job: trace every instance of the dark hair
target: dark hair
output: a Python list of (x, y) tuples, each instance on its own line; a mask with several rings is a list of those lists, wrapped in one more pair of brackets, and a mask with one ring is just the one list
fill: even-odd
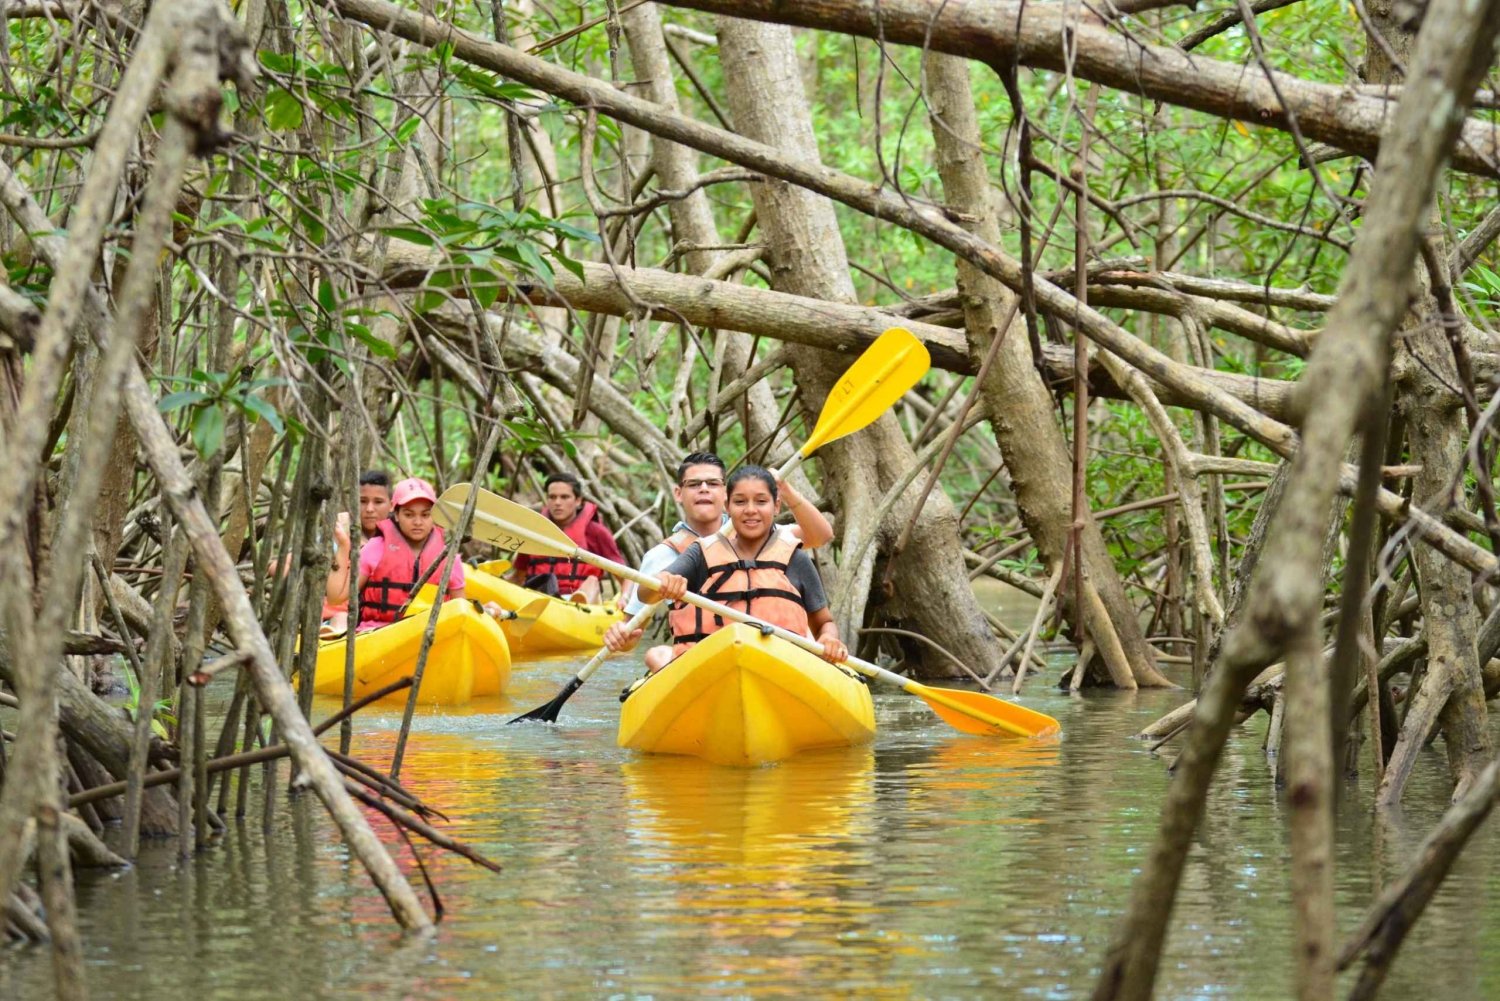
[(737, 484), (747, 479), (756, 479), (762, 482), (769, 490), (774, 500), (778, 499), (778, 491), (775, 478), (771, 472), (762, 466), (754, 465), (743, 465), (734, 471), (728, 478), (726, 485), (726, 491), (731, 493)]
[(725, 472), (727, 467), (723, 460), (713, 452), (691, 452), (680, 463), (677, 470), (677, 481), (680, 486), (688, 467), (705, 464), (716, 466), (720, 471), (721, 477)]
[(583, 494), (582, 487), (579, 479), (571, 473), (563, 472), (555, 472), (546, 477), (544, 484), (544, 492), (552, 485), (556, 483), (563, 483), (569, 485), (577, 497), (582, 498)]
[(383, 470), (371, 469), (362, 472), (359, 477), (359, 486), (375, 486), (384, 488), (389, 494), (392, 485), (388, 474)]

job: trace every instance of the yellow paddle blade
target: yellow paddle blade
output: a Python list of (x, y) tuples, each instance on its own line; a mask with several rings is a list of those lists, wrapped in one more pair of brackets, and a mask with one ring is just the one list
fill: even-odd
[(1045, 714), (985, 693), (958, 689), (938, 688), (912, 683), (906, 690), (921, 697), (937, 715), (956, 729), (969, 733), (989, 735), (997, 732), (1026, 737), (1042, 736), (1060, 731), (1059, 722)]
[(550, 604), (554, 599), (544, 596), (528, 603), (515, 610), (514, 617), (509, 628), (509, 634), (512, 638), (517, 640), (524, 636), (530, 628), (547, 609)]
[[(503, 549), (534, 555), (570, 555), (575, 547), (574, 542), (545, 515), (508, 500), (486, 490), (480, 490), (470, 531), (473, 536), (496, 545)], [(457, 524), (463, 508), (473, 490), (470, 484), (460, 483), (449, 487), (438, 499), (433, 512), (434, 520), (446, 530)], [(516, 528), (547, 540), (541, 542), (519, 535)]]
[(929, 351), (917, 337), (904, 328), (893, 327), (888, 329), (851, 365), (828, 395), (814, 430), (800, 450), (800, 455), (807, 456), (820, 447), (869, 425), (901, 398), (928, 370), (930, 363)]
[(410, 617), (429, 611), (436, 596), (436, 589), (433, 584), (429, 583), (423, 585), (416, 595), (412, 598), (406, 607), (403, 617)]

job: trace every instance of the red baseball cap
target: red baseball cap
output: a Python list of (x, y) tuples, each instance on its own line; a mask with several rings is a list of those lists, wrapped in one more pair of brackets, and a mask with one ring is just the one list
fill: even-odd
[(420, 478), (408, 478), (397, 483), (392, 494), (392, 501), (393, 507), (399, 507), (416, 500), (424, 499), (434, 504), (437, 500), (437, 495), (432, 485)]

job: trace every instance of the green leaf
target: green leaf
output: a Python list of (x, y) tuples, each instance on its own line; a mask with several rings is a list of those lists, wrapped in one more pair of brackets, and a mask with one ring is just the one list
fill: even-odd
[(203, 407), (197, 411), (191, 426), (191, 435), (200, 455), (206, 458), (216, 453), (222, 444), (227, 419), (221, 406), (215, 404)]
[(435, 241), (431, 233), (423, 229), (406, 226), (389, 226), (381, 228), (381, 232), (389, 236), (422, 246), (431, 247), (435, 245)]
[(251, 395), (247, 395), (240, 400), (242, 409), (264, 420), (278, 433), (283, 432), (284, 426), (279, 414), (271, 403), (263, 398)]
[(422, 124), (420, 116), (412, 115), (397, 128), (394, 134), (394, 141), (405, 144), (410, 141)]
[(553, 251), (550, 255), (554, 261), (555, 261), (581, 281), (584, 279), (584, 267), (580, 262), (559, 251)]
[(473, 298), (481, 307), (488, 309), (496, 300), (504, 287), (504, 278), (493, 271), (485, 269), (476, 268), (470, 270), (468, 283)]
[(285, 74), (289, 74), (295, 71), (297, 63), (294, 56), (281, 54), (269, 50), (261, 49), (257, 53), (261, 65), (272, 72)]
[(336, 294), (331, 282), (324, 279), (319, 281), (317, 289), (317, 301), (325, 313), (331, 314), (335, 312), (337, 305)]
[(292, 94), (281, 88), (274, 87), (267, 90), (264, 107), (264, 122), (270, 130), (279, 132), (294, 131), (302, 127), (304, 119), (304, 110), (300, 101)]
[(397, 351), (395, 347), (375, 335), (368, 327), (361, 324), (345, 323), (345, 329), (359, 341), (367, 346), (371, 352), (381, 357), (392, 359), (397, 358)]
[(197, 404), (209, 398), (208, 394), (195, 390), (188, 390), (171, 393), (161, 399), (157, 405), (160, 412), (167, 413), (185, 406)]

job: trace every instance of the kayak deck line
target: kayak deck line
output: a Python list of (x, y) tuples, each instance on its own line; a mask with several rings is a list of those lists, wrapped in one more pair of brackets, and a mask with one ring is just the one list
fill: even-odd
[(781, 760), (808, 749), (859, 745), (873, 739), (875, 731), (873, 704), (868, 688), (856, 675), (750, 626), (731, 624), (716, 632), (634, 689), (622, 706), (618, 737), (620, 746), (648, 753), (693, 755), (724, 766), (754, 766)]
[[(463, 705), (475, 697), (500, 694), (508, 683), (512, 667), (509, 645), (500, 624), (464, 598), (445, 602), (439, 612), (436, 631), (423, 674), (419, 702), (430, 705)], [(355, 636), (354, 698), (360, 698), (414, 672), (416, 659), (427, 623), (426, 614), (408, 617)], [(319, 645), (313, 692), (324, 695), (343, 695), (347, 638), (339, 638)]]

